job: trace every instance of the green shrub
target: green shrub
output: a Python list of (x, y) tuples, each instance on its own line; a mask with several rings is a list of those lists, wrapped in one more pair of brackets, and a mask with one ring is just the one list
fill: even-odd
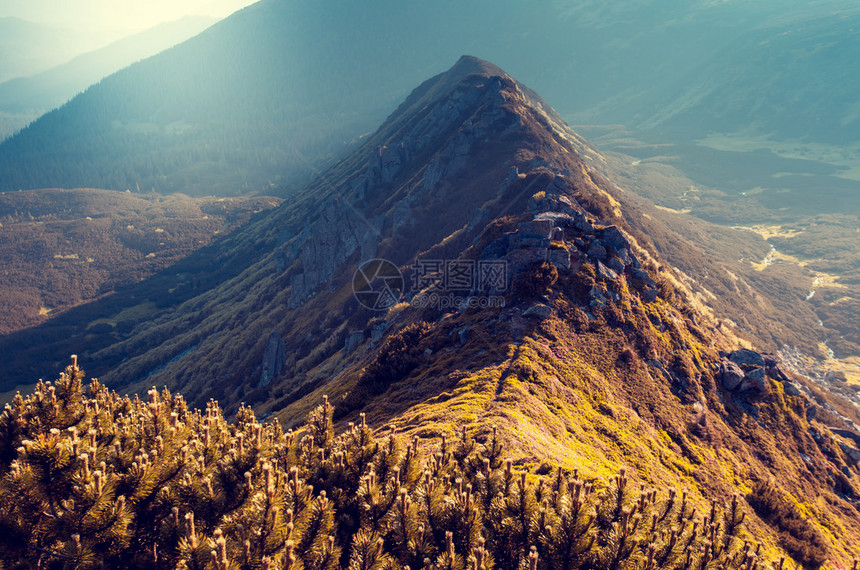
[(17, 396), (0, 416), (0, 564), (3, 568), (326, 569), (556, 569), (575, 570), (751, 568), (756, 556), (736, 535), (743, 518), (737, 498), (722, 512), (715, 504), (698, 515), (684, 494), (633, 487), (624, 471), (608, 482), (582, 480), (577, 473), (544, 467), (545, 478), (515, 471), (495, 431), (479, 444), (464, 429), (458, 439), (427, 450), (417, 438), (407, 442), (393, 435), (377, 438), (363, 420), (336, 435), (332, 421), (332, 407), (325, 399), (300, 431), (284, 433), (276, 422), (261, 424), (249, 408), (240, 408), (234, 424), (226, 423), (216, 402), (210, 401), (205, 411), (189, 410), (181, 396), (151, 390), (145, 400), (119, 396), (93, 380), (85, 394), (82, 388), (83, 373), (73, 363), (55, 384), (40, 383), (31, 396)]

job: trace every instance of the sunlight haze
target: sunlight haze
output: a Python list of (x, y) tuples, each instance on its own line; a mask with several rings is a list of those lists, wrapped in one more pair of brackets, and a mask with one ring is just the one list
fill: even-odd
[(73, 2), (68, 0), (0, 0), (0, 17), (15, 17), (41, 24), (47, 24), (59, 27), (93, 31), (116, 30), (138, 31), (149, 28), (164, 22), (175, 20), (187, 15), (200, 15), (222, 18), (254, 2), (250, 0), (77, 0)]

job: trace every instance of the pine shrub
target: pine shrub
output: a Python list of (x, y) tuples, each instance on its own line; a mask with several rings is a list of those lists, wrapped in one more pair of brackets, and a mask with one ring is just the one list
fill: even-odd
[(541, 477), (513, 469), (494, 430), (481, 444), (470, 437), (465, 427), (454, 442), (445, 440), (431, 450), (415, 439), (408, 441), (391, 434), (376, 437), (363, 419), (335, 434), (332, 407), (325, 399), (300, 430), (284, 433), (276, 422), (259, 423), (251, 409), (242, 406), (233, 423), (226, 422), (217, 403), (211, 400), (204, 411), (189, 409), (181, 396), (152, 389), (145, 399), (122, 397), (93, 380), (84, 390), (83, 373), (73, 362), (54, 384), (40, 382), (31, 396), (17, 396), (0, 417), (0, 568), (305, 569), (531, 569), (650, 569), (764, 568), (753, 545), (738, 538), (743, 516), (737, 497), (722, 510), (715, 502), (702, 513), (692, 506), (684, 493), (635, 487), (623, 471), (609, 482), (586, 481), (577, 473), (555, 469)]

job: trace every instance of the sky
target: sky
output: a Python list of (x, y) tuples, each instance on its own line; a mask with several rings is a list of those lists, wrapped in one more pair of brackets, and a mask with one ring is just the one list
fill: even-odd
[(16, 17), (33, 22), (71, 29), (91, 31), (121, 30), (126, 31), (139, 31), (150, 28), (160, 23), (175, 20), (187, 15), (202, 15), (222, 18), (247, 5), (254, 3), (257, 0), (0, 0), (0, 17)]

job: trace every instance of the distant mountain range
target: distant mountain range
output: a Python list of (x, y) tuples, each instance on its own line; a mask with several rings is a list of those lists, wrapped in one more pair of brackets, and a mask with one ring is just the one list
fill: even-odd
[(620, 123), (672, 132), (688, 141), (715, 132), (751, 129), (760, 134), (832, 143), (856, 140), (858, 114), (852, 96), (859, 88), (854, 57), (859, 10), (845, 1), (799, 2), (625, 2), (623, 11), (599, 1), (548, 5), (539, 10), (515, 1), (406, 4), (385, 0), (364, 6), (339, 0), (323, 3), (264, 0), (237, 13), (192, 40), (108, 78), (0, 146), (0, 189), (83, 186), (225, 195), (258, 191), (290, 193), (343, 155), (358, 136), (371, 130), (409, 87), (465, 51), (490, 57), (541, 91), (571, 121), (595, 123)]
[(0, 122), (0, 139), (26, 125), (29, 121), (59, 106), (104, 77), (137, 61), (158, 53), (195, 35), (214, 23), (215, 19), (203, 17), (187, 17), (180, 20), (159, 25), (151, 29), (119, 40), (97, 50), (82, 54), (51, 69), (9, 79), (0, 83), (0, 114), (5, 115), (5, 121)]
[(122, 37), (122, 32), (99, 32), (77, 31), (39, 24), (13, 17), (0, 17), (0, 83), (16, 77), (33, 75), (59, 65), (80, 54), (103, 47), (109, 43)]

